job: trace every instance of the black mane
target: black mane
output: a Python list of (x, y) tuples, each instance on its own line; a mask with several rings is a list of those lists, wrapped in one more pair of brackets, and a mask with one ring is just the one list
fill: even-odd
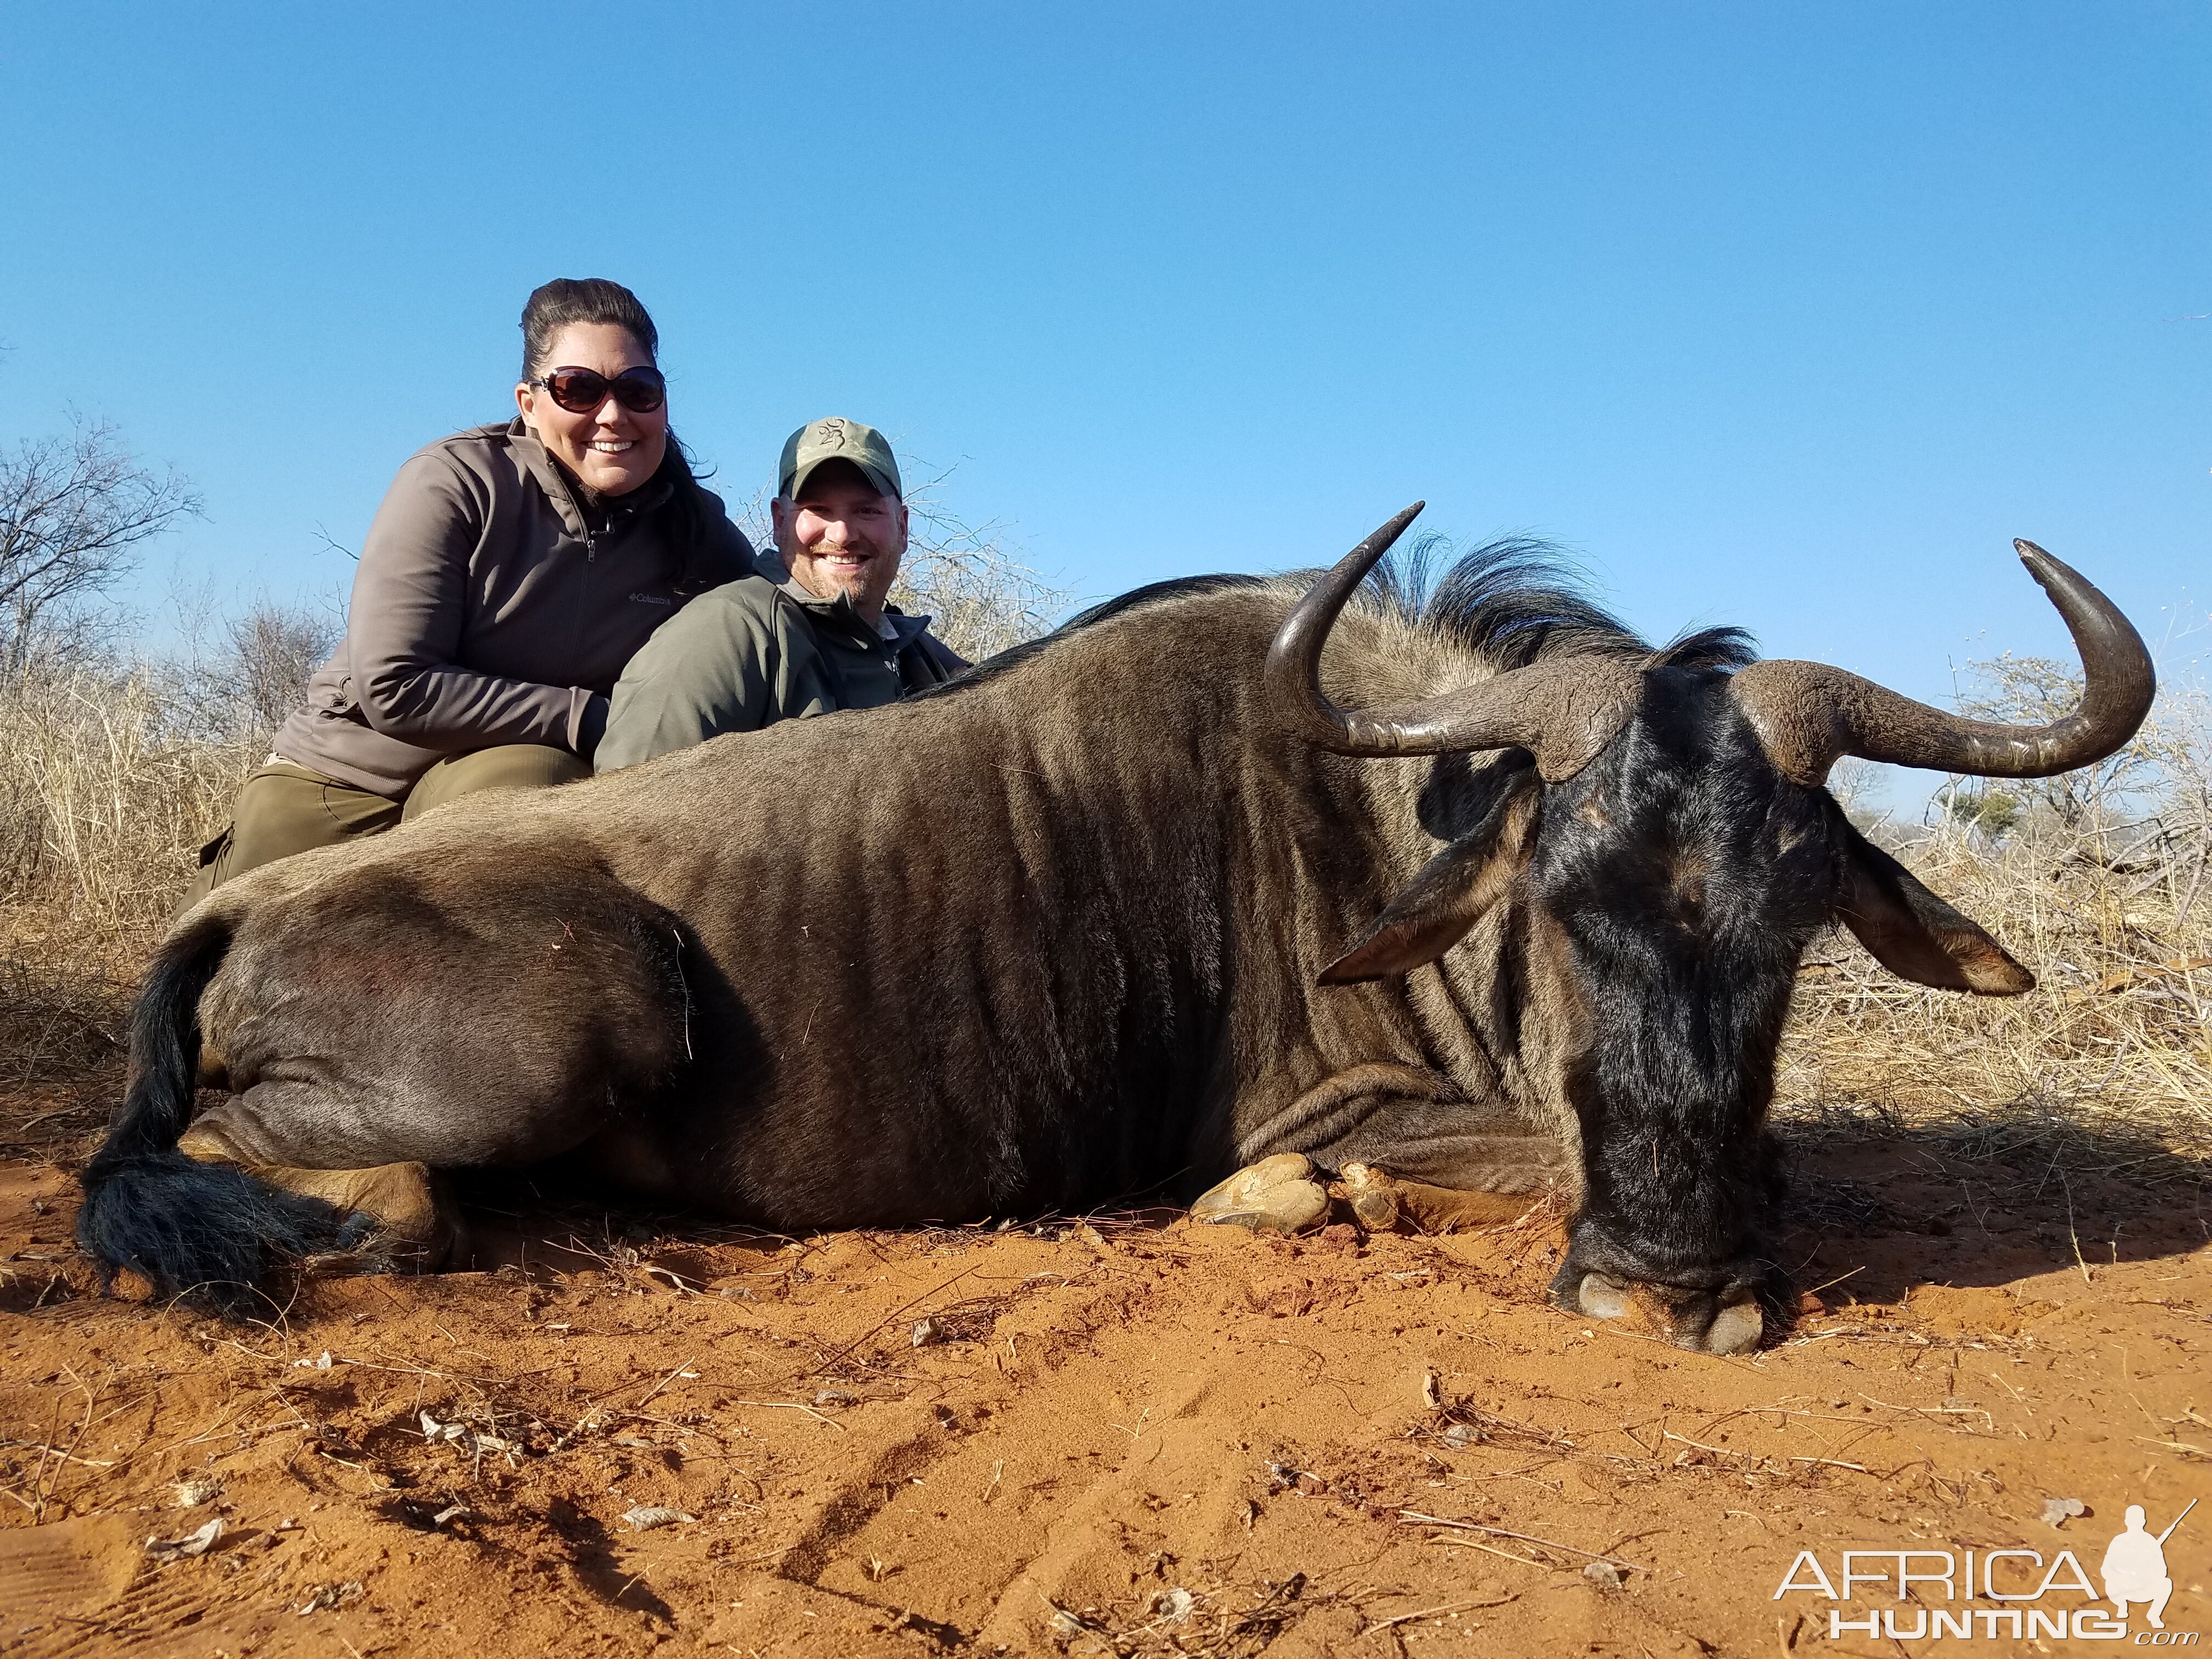
[[(1367, 579), (1360, 596), (1369, 605), (1412, 628), (1453, 640), (1506, 670), (1557, 655), (1593, 654), (1635, 659), (1648, 666), (1739, 669), (1756, 658), (1755, 642), (1744, 629), (1721, 626), (1687, 632), (1655, 648), (1583, 591), (1586, 580), (1559, 548), (1533, 538), (1508, 536), (1452, 556), (1449, 538), (1431, 532), (1386, 556)], [(1275, 580), (1309, 581), (1313, 573), (1292, 573), (1282, 579), (1225, 573), (1185, 577), (1146, 585), (1085, 610), (1050, 633), (1001, 652), (922, 696), (957, 693), (988, 682), (1025, 662), (1057, 640), (1152, 605), (1224, 591), (1265, 587)]]
[(1590, 654), (1636, 659), (1649, 666), (1737, 669), (1755, 659), (1754, 641), (1744, 629), (1730, 627), (1696, 629), (1655, 648), (1583, 591), (1586, 579), (1556, 546), (1526, 536), (1502, 538), (1452, 557), (1449, 538), (1431, 532), (1416, 538), (1408, 550), (1387, 556), (1369, 579), (1368, 590), (1386, 612), (1416, 628), (1454, 640), (1504, 668), (1516, 668), (1551, 656)]

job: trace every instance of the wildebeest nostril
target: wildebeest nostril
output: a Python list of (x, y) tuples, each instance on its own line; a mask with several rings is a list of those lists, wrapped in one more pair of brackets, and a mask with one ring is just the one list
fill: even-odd
[(1580, 1311), (1587, 1317), (1623, 1321), (1681, 1347), (1717, 1355), (1736, 1354), (1754, 1349), (1763, 1334), (1764, 1317), (1754, 1294), (1746, 1286), (1720, 1292), (1683, 1291), (1657, 1285), (1622, 1284), (1594, 1271), (1583, 1276), (1575, 1297)]

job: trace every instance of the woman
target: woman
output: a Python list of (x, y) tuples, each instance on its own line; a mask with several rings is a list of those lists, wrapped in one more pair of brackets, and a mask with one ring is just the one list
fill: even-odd
[(523, 311), (524, 364), (514, 422), (465, 431), (427, 447), (404, 464), (374, 521), (360, 557), (344, 640), (310, 681), (307, 706), (278, 730), (272, 756), (240, 790), (231, 825), (206, 848), (187, 905), (231, 877), (289, 854), (389, 829), (459, 794), (488, 787), (550, 786), (587, 776), (615, 679), (653, 629), (698, 592), (750, 573), (753, 552), (716, 497), (696, 483), (670, 433), (653, 323), (633, 294), (612, 281), (557, 279), (536, 289)]

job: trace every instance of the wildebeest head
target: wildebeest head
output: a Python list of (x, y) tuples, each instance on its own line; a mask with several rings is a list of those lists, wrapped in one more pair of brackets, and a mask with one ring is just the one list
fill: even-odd
[(1383, 757), (1505, 751), (1478, 767), (1440, 762), (1432, 787), (1448, 794), (1449, 842), (1322, 979), (1340, 985), (1401, 975), (1444, 955), (1494, 905), (1511, 898), (1525, 913), (1530, 973), (1570, 1030), (1557, 1078), (1581, 1135), (1584, 1192), (1553, 1299), (1593, 1317), (1633, 1312), (1677, 1343), (1724, 1352), (1751, 1346), (1762, 1328), (1758, 1297), (1770, 1278), (1753, 1234), (1764, 1189), (1759, 1125), (1772, 1093), (1773, 1063), (1802, 951), (1822, 928), (1839, 921), (1893, 972), (1928, 985), (1996, 995), (2027, 991), (2034, 978), (1996, 942), (1856, 831), (1823, 785), (1844, 755), (1983, 776), (2045, 776), (2102, 759), (2131, 738), (2150, 706), (2155, 678), (2139, 636), (2111, 602), (2074, 571), (2028, 542), (2015, 546), (2067, 622), (2083, 658), (2086, 693), (2077, 713), (2047, 727), (2016, 728), (1963, 720), (1817, 663), (1747, 661), (1741, 638), (1723, 630), (1656, 655), (1569, 652), (1547, 655), (1446, 696), (1401, 707), (1344, 710), (1320, 689), (1321, 650), (1340, 609), (1419, 507), (1389, 524), (1313, 586), (1285, 622), (1268, 658), (1268, 690), (1283, 720), (1310, 743), (1347, 755)]

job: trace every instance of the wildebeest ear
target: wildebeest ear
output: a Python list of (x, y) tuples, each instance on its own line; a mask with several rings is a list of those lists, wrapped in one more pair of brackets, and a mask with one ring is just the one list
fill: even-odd
[(1931, 987), (1992, 995), (2015, 995), (2033, 988), (2036, 978), (1980, 927), (1925, 887), (1900, 864), (1845, 824), (1844, 887), (1838, 902), (1838, 915), (1875, 959), (1899, 976)]
[(1441, 956), (1458, 942), (1510, 884), (1523, 863), (1540, 794), (1532, 772), (1524, 784), (1503, 796), (1475, 827), (1445, 847), (1390, 902), (1358, 944), (1321, 972), (1320, 984), (1345, 985), (1402, 975)]

